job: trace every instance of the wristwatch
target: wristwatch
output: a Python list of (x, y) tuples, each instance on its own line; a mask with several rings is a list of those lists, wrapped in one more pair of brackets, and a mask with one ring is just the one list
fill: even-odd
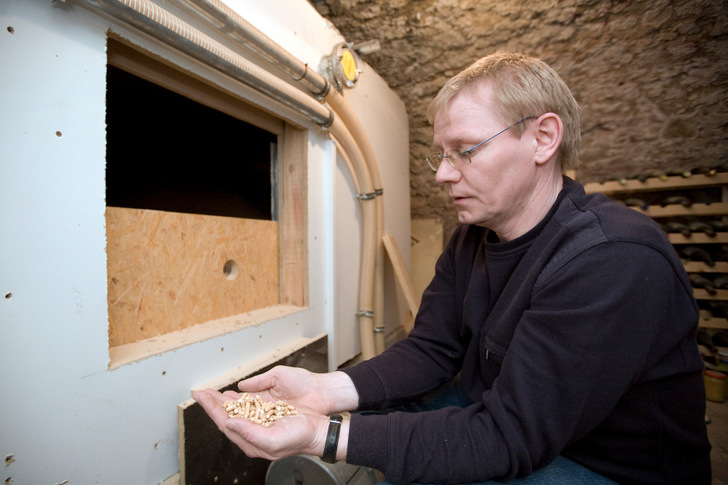
[(321, 460), (328, 463), (335, 463), (341, 424), (343, 420), (342, 416), (338, 414), (333, 414), (329, 416), (329, 425), (325, 444), (323, 453)]

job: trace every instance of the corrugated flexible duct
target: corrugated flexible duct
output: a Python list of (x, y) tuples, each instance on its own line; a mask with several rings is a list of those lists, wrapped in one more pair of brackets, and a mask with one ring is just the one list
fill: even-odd
[(324, 96), (330, 91), (330, 85), (327, 79), (320, 75), (284, 49), (236, 12), (219, 0), (181, 0), (186, 4), (192, 6), (198, 13), (203, 15), (211, 24), (220, 30), (227, 33), (229, 37), (243, 42), (244, 47), (256, 53), (271, 63), (287, 73), (307, 90), (317, 96)]
[[(342, 122), (337, 122), (330, 109), (288, 84), (265, 71), (149, 0), (75, 0), (84, 5), (96, 8), (109, 15), (123, 21), (204, 63), (253, 88), (279, 102), (305, 115), (323, 127), (328, 127), (350, 156), (353, 173), (363, 194), (376, 194), (368, 164), (349, 128)], [(378, 249), (381, 242), (376, 206), (370, 203), (370, 199), (359, 196), (362, 200), (363, 244), (361, 267), (359, 316), (362, 344), (362, 357), (366, 359), (375, 355), (377, 350), (373, 341), (372, 300)]]
[(375, 356), (379, 354), (385, 350), (384, 319), (384, 269), (385, 259), (383, 242), (384, 230), (384, 203), (382, 186), (377, 163), (371, 146), (358, 120), (353, 114), (349, 106), (337, 92), (333, 91), (326, 99), (337, 114), (343, 119), (346, 126), (353, 127), (352, 133), (357, 141), (357, 145), (361, 148), (363, 157), (369, 168), (374, 186), (376, 223), (375, 273), (374, 290), (374, 313), (373, 317), (374, 345)]
[(325, 127), (332, 123), (334, 115), (329, 108), (302, 94), (299, 90), (255, 65), (225, 46), (216, 41), (149, 0), (73, 0), (81, 5), (93, 7), (113, 17), (123, 21), (231, 77), (293, 109)]

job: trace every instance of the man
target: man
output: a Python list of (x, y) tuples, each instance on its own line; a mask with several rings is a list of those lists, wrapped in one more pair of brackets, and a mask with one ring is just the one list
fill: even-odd
[[(265, 429), (241, 419), (228, 419), (219, 403), (229, 398), (209, 390), (195, 396), (227, 436), (249, 455), (275, 459), (302, 452), (380, 469), (394, 483), (467, 483), (520, 478), (514, 483), (710, 483), (709, 445), (704, 420), (705, 407), (701, 360), (696, 347), (697, 307), (679, 258), (657, 225), (638, 212), (613, 204), (603, 195), (585, 195), (581, 186), (561, 173), (578, 165), (580, 141), (578, 106), (562, 79), (542, 61), (519, 54), (496, 54), (481, 59), (449, 81), (430, 105), (428, 117), (434, 126), (435, 153), (427, 158), (437, 182), (446, 186), (461, 222), (437, 263), (436, 275), (425, 291), (412, 333), (381, 355), (353, 367), (326, 374), (313, 374), (301, 369), (279, 368), (240, 383), (239, 388), (267, 399), (283, 399), (306, 411)], [(347, 410), (385, 409), (415, 400), (456, 378), (466, 396), (464, 404), (423, 412), (355, 413), (338, 428), (326, 415)]]

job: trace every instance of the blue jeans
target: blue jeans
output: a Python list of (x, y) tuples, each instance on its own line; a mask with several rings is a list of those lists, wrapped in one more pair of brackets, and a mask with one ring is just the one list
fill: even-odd
[[(506, 483), (510, 485), (617, 485), (615, 482), (576, 463), (562, 456), (558, 456), (553, 462), (544, 468), (535, 471), (529, 476), (512, 480)], [(437, 409), (448, 406), (456, 406), (465, 407), (472, 403), (458, 383), (449, 383), (439, 390), (415, 402), (406, 404), (393, 410), (409, 412), (416, 412)], [(503, 482), (493, 481), (486, 481), (482, 482), (475, 482), (462, 485), (502, 485)], [(383, 481), (377, 485), (395, 485), (390, 482)], [(412, 485), (421, 485), (413, 483)]]
[[(537, 470), (527, 477), (519, 478), (506, 482), (509, 485), (617, 485), (615, 482), (584, 467), (562, 456), (558, 456), (551, 464), (544, 468)], [(503, 485), (504, 482), (492, 481), (487, 481), (483, 482), (474, 482), (466, 485)], [(382, 481), (377, 485), (395, 485), (390, 482)], [(421, 485), (413, 483), (412, 485)]]

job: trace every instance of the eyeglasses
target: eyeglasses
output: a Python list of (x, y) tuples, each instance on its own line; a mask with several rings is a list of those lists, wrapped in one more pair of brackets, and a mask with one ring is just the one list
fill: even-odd
[(432, 153), (425, 158), (426, 162), (433, 171), (437, 171), (442, 161), (446, 159), (452, 167), (456, 169), (460, 166), (471, 163), (471, 156), (475, 150), (504, 132), (525, 121), (532, 118), (537, 118), (534, 116), (527, 116), (504, 129), (471, 148), (461, 152), (457, 152), (447, 155), (437, 152)]

